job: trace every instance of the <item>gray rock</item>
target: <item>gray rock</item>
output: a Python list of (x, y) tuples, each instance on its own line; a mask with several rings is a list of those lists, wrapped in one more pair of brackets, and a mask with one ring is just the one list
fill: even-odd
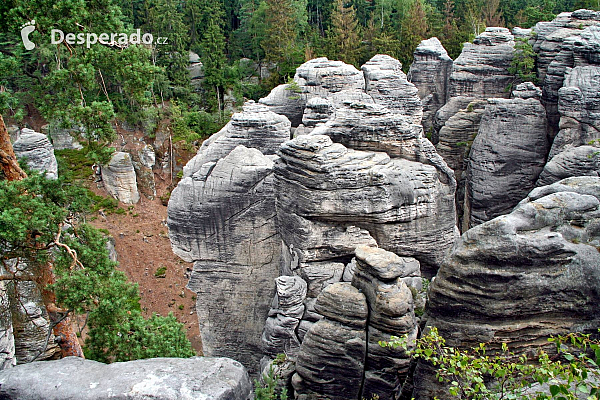
[(84, 148), (76, 139), (76, 137), (80, 136), (85, 132), (85, 128), (73, 126), (72, 128), (68, 129), (62, 127), (57, 123), (50, 123), (48, 126), (47, 133), (50, 139), (55, 150), (69, 149), (73, 149), (78, 150)]
[(600, 176), (600, 148), (595, 146), (581, 146), (579, 147), (569, 148), (552, 158), (544, 167), (537, 182), (538, 186), (548, 185), (558, 181), (569, 177), (582, 176)]
[(13, 330), (15, 350), (15, 356), (18, 364), (28, 363), (37, 360), (55, 359), (59, 357), (61, 352), (59, 347), (54, 339), (54, 335), (50, 334), (48, 341), (47, 340), (50, 327), (49, 317), (43, 304), (41, 294), (34, 282), (26, 281), (14, 282), (14, 296), (9, 296)]
[(483, 99), (491, 97), (509, 97), (505, 89), (514, 80), (514, 75), (509, 72), (510, 63), (513, 57), (514, 47), (514, 38), (507, 28), (487, 28), (485, 32), (480, 35), (471, 43), (465, 43), (461, 54), (454, 62), (452, 72), (449, 80), (450, 90), (449, 94), (451, 97), (460, 96), (474, 97)]
[[(454, 172), (455, 178), (457, 182), (456, 199), (457, 219), (462, 232), (468, 228), (468, 219), (464, 222), (464, 207), (466, 180), (466, 172), (468, 164), (469, 156), (473, 142), (479, 131), (481, 120), (488, 102), (487, 100), (474, 100), (463, 109), (454, 113), (445, 123), (439, 132), (439, 141), (435, 148), (437, 152)], [(458, 97), (454, 97), (447, 105), (457, 104), (461, 100), (466, 98)]]
[(153, 167), (155, 163), (155, 154), (152, 146), (147, 145), (138, 150), (133, 150), (129, 153), (136, 175), (136, 182), (140, 193), (144, 194), (148, 198), (153, 200), (156, 196), (156, 185), (154, 177)]
[(246, 400), (251, 397), (252, 385), (244, 367), (234, 360), (223, 358), (195, 357), (187, 359), (159, 358), (106, 364), (74, 357), (69, 357), (58, 361), (39, 362), (18, 366), (0, 373), (0, 397), (9, 400), (97, 400), (110, 398), (120, 400), (180, 400), (206, 399), (221, 400)]
[(256, 372), (262, 355), (261, 346), (261, 334), (275, 288), (274, 281), (279, 272), (281, 242), (275, 228), (275, 204), (272, 181), (273, 160), (256, 149), (238, 146), (225, 157), (216, 162), (208, 162), (190, 176), (183, 178), (173, 192), (169, 200), (167, 221), (173, 251), (184, 260), (195, 263), (188, 287), (197, 294), (196, 308), (205, 355), (231, 357), (243, 363), (252, 373)]
[(105, 187), (109, 194), (121, 202), (127, 204), (136, 204), (139, 200), (139, 195), (135, 170), (129, 153), (121, 152), (115, 152), (107, 165), (102, 167), (102, 177)]
[(467, 171), (467, 179), (465, 217), (469, 216), (469, 226), (474, 226), (511, 211), (527, 194), (534, 186), (544, 166), (549, 146), (546, 133), (547, 123), (544, 108), (538, 100), (516, 98), (512, 99), (490, 99), (481, 120), (479, 131), (472, 144)]
[[(206, 172), (201, 170), (210, 162), (216, 162), (227, 155), (239, 145), (260, 150), (265, 155), (275, 154), (280, 144), (290, 139), (290, 122), (285, 116), (276, 114), (263, 105), (248, 101), (243, 105), (243, 112), (234, 114), (225, 127), (204, 141), (196, 156), (189, 161), (184, 168), (184, 177), (191, 177), (199, 180)], [(199, 177), (194, 178), (195, 174)]]
[[(399, 158), (392, 159), (384, 153), (365, 152), (349, 149), (322, 135), (309, 135), (298, 137), (282, 145), (280, 152), (281, 158), (275, 163), (276, 190), (278, 206), (278, 222), (283, 241), (289, 247), (292, 243), (300, 256), (317, 229), (330, 230), (326, 237), (337, 231), (336, 226), (351, 226), (355, 220), (375, 238), (379, 246), (400, 255), (414, 257), (431, 270), (435, 270), (455, 237), (454, 202), (454, 187), (441, 181), (441, 175), (435, 167)], [(339, 252), (336, 257), (344, 257)]]
[(412, 83), (417, 87), (419, 96), (423, 106), (423, 120), (422, 122), (425, 133), (433, 132), (433, 120), (437, 111), (447, 102), (449, 89), (448, 82), (452, 68), (453, 62), (439, 40), (435, 37), (422, 41), (416, 49), (414, 53), (414, 60), (410, 67), (407, 77), (408, 81)]
[(512, 96), (515, 98), (527, 99), (532, 98), (540, 101), (542, 94), (542, 90), (536, 86), (531, 82), (525, 82), (517, 85), (512, 92)]
[(412, 83), (408, 82), (406, 76), (402, 70), (402, 64), (397, 60), (387, 55), (375, 55), (361, 67), (364, 74), (365, 88), (366, 93), (372, 97), (376, 103), (384, 106), (393, 112), (412, 118), (414, 124), (420, 124), (423, 116), (423, 109), (421, 101), (418, 95), (418, 90)]
[(437, 111), (433, 120), (432, 143), (437, 146), (439, 142), (439, 133), (448, 120), (458, 112), (466, 107), (473, 101), (477, 99), (473, 97), (456, 96), (449, 99), (446, 104)]
[(317, 96), (327, 98), (331, 94), (347, 90), (356, 90), (361, 91), (365, 89), (365, 82), (362, 73), (353, 66), (342, 62), (329, 60), (323, 56), (306, 62), (297, 68), (294, 79), (303, 90), (309, 93), (311, 97)]
[(13, 145), (15, 154), (18, 159), (23, 158), (27, 159), (27, 164), (32, 170), (40, 172), (45, 172), (46, 177), (50, 179), (58, 179), (58, 165), (54, 153), (54, 149), (45, 134), (39, 133), (27, 128), (23, 128), (19, 137)]
[[(548, 337), (575, 331), (588, 332), (595, 331), (600, 322), (600, 313), (598, 308), (600, 277), (600, 253), (595, 246), (600, 245), (600, 177), (576, 177), (564, 180), (552, 185), (534, 189), (510, 214), (498, 217), (469, 230), (455, 244), (451, 252), (444, 262), (429, 290), (428, 326), (436, 326), (449, 345), (465, 349), (489, 342), (491, 350), (497, 350), (503, 342), (518, 355), (541, 347), (552, 353), (554, 344), (547, 341)], [(417, 398), (426, 398), (440, 392), (429, 375), (420, 377), (413, 395)]]
[(327, 316), (314, 324), (306, 334), (298, 355), (296, 365), (296, 374), (291, 378), (297, 399), (302, 400), (317, 398), (325, 398), (333, 400), (339, 400), (358, 399), (363, 375), (366, 352), (366, 333), (364, 327), (368, 312), (365, 296), (349, 283), (340, 282), (327, 287), (317, 300), (317, 306), (331, 311), (328, 315), (336, 319), (331, 319)]
[(15, 345), (10, 304), (7, 287), (11, 283), (2, 281), (0, 283), (0, 371), (15, 366), (17, 361), (15, 355)]
[(304, 89), (299, 87), (297, 88), (289, 84), (284, 84), (278, 86), (271, 91), (268, 96), (259, 100), (259, 103), (267, 106), (269, 111), (284, 116), (288, 118), (292, 126), (297, 127), (302, 121), (302, 117), (307, 101), (307, 95)]

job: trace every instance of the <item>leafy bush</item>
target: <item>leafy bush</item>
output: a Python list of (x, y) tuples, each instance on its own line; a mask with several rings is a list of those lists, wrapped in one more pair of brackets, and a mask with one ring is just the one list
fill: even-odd
[(448, 384), (449, 396), (460, 399), (497, 400), (502, 399), (571, 400), (578, 399), (581, 394), (587, 399), (600, 399), (600, 341), (591, 339), (590, 335), (573, 333), (565, 336), (553, 337), (548, 340), (556, 345), (557, 356), (553, 356), (540, 349), (534, 359), (529, 358), (524, 354), (518, 355), (510, 351), (504, 342), (499, 352), (488, 350), (487, 345), (482, 343), (477, 347), (470, 350), (463, 350), (447, 346), (435, 327), (417, 341), (414, 347), (410, 346), (406, 338), (392, 337), (390, 342), (379, 342), (381, 346), (395, 348), (401, 347), (414, 357), (430, 363), (436, 368), (438, 381)]

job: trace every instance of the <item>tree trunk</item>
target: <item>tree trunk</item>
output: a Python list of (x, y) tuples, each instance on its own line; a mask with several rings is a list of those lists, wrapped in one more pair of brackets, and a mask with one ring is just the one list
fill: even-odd
[[(54, 335), (60, 337), (60, 345), (63, 357), (72, 356), (83, 357), (83, 352), (69, 318), (56, 306), (56, 299), (53, 291), (48, 289), (48, 285), (55, 283), (55, 277), (52, 269), (52, 265), (48, 264), (41, 272), (40, 275), (36, 281), (42, 294), (42, 299), (53, 327), (53, 331)], [(0, 165), (5, 178), (9, 181), (21, 180), (28, 177), (18, 164), (11, 141), (1, 114), (0, 116)]]
[(0, 168), (1, 168), (5, 178), (10, 181), (25, 179), (27, 176), (24, 171), (20, 168), (13, 149), (8, 132), (5, 125), (2, 115), (0, 115)]

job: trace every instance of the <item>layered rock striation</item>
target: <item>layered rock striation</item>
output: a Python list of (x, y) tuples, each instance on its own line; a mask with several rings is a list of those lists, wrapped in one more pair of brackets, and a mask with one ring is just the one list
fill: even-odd
[[(443, 264), (430, 288), (427, 326), (436, 326), (449, 345), (466, 349), (489, 341), (491, 349), (499, 349), (503, 342), (517, 355), (540, 347), (552, 352), (553, 344), (547, 341), (547, 337), (575, 331), (595, 331), (600, 323), (600, 313), (596, 305), (599, 300), (600, 274), (600, 253), (597, 248), (600, 244), (600, 177), (573, 177), (533, 190), (510, 214), (501, 216), (470, 229), (455, 244), (450, 254)], [(414, 394), (416, 398), (429, 398), (439, 393), (434, 385), (435, 379), (423, 369)]]
[(58, 165), (54, 153), (54, 149), (46, 135), (27, 128), (23, 128), (18, 138), (13, 145), (15, 155), (18, 159), (25, 158), (28, 166), (28, 167), (35, 171), (45, 173), (45, 176), (50, 179), (58, 179)]
[(125, 204), (134, 204), (138, 202), (140, 198), (137, 186), (137, 178), (130, 153), (122, 152), (115, 152), (108, 164), (102, 167), (102, 180), (107, 191), (116, 199)]

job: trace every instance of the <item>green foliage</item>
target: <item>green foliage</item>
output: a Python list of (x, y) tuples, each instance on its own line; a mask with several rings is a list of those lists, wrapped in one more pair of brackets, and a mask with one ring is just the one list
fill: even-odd
[(277, 390), (278, 377), (276, 376), (272, 365), (271, 365), (267, 374), (262, 376), (264, 383), (261, 384), (258, 380), (255, 380), (255, 390), (254, 394), (256, 400), (287, 400), (288, 398), (287, 388), (283, 387), (278, 395)]
[(524, 38), (516, 38), (515, 50), (509, 71), (510, 73), (515, 75), (520, 82), (537, 82), (537, 79), (535, 69), (535, 52), (534, 52), (531, 44)]
[[(0, 181), (0, 245), (3, 249), (1, 260), (9, 271), (26, 266), (23, 272), (33, 280), (51, 265), (57, 280), (51, 287), (56, 296), (58, 306), (80, 314), (87, 314), (88, 334), (84, 350), (87, 357), (104, 362), (119, 361), (152, 357), (186, 357), (194, 354), (180, 323), (172, 316), (165, 317), (155, 316), (147, 320), (141, 314), (137, 285), (128, 282), (124, 274), (116, 270), (116, 263), (109, 259), (106, 244), (107, 238), (98, 230), (88, 225), (78, 223), (79, 216), (92, 205), (88, 190), (64, 180), (49, 180), (37, 173), (30, 173), (29, 177), (20, 181)], [(18, 266), (10, 267), (12, 259), (18, 259)]]
[(392, 337), (391, 342), (380, 342), (381, 346), (395, 348), (401, 347), (414, 357), (432, 364), (436, 370), (438, 380), (447, 385), (449, 394), (452, 398), (467, 399), (516, 399), (523, 400), (578, 399), (581, 394), (588, 399), (600, 399), (600, 371), (598, 367), (600, 360), (600, 341), (591, 339), (589, 335), (572, 333), (565, 336), (554, 337), (547, 340), (556, 345), (556, 358), (540, 348), (535, 359), (528, 358), (525, 354), (519, 355), (509, 351), (506, 343), (502, 343), (501, 348), (495, 351), (488, 349), (488, 345), (482, 343), (477, 347), (470, 350), (463, 350), (447, 346), (445, 341), (434, 327), (414, 344), (408, 342), (406, 337), (402, 338)]
[(155, 271), (154, 276), (158, 278), (163, 278), (166, 276), (166, 272), (167, 268), (163, 266), (161, 266)]

